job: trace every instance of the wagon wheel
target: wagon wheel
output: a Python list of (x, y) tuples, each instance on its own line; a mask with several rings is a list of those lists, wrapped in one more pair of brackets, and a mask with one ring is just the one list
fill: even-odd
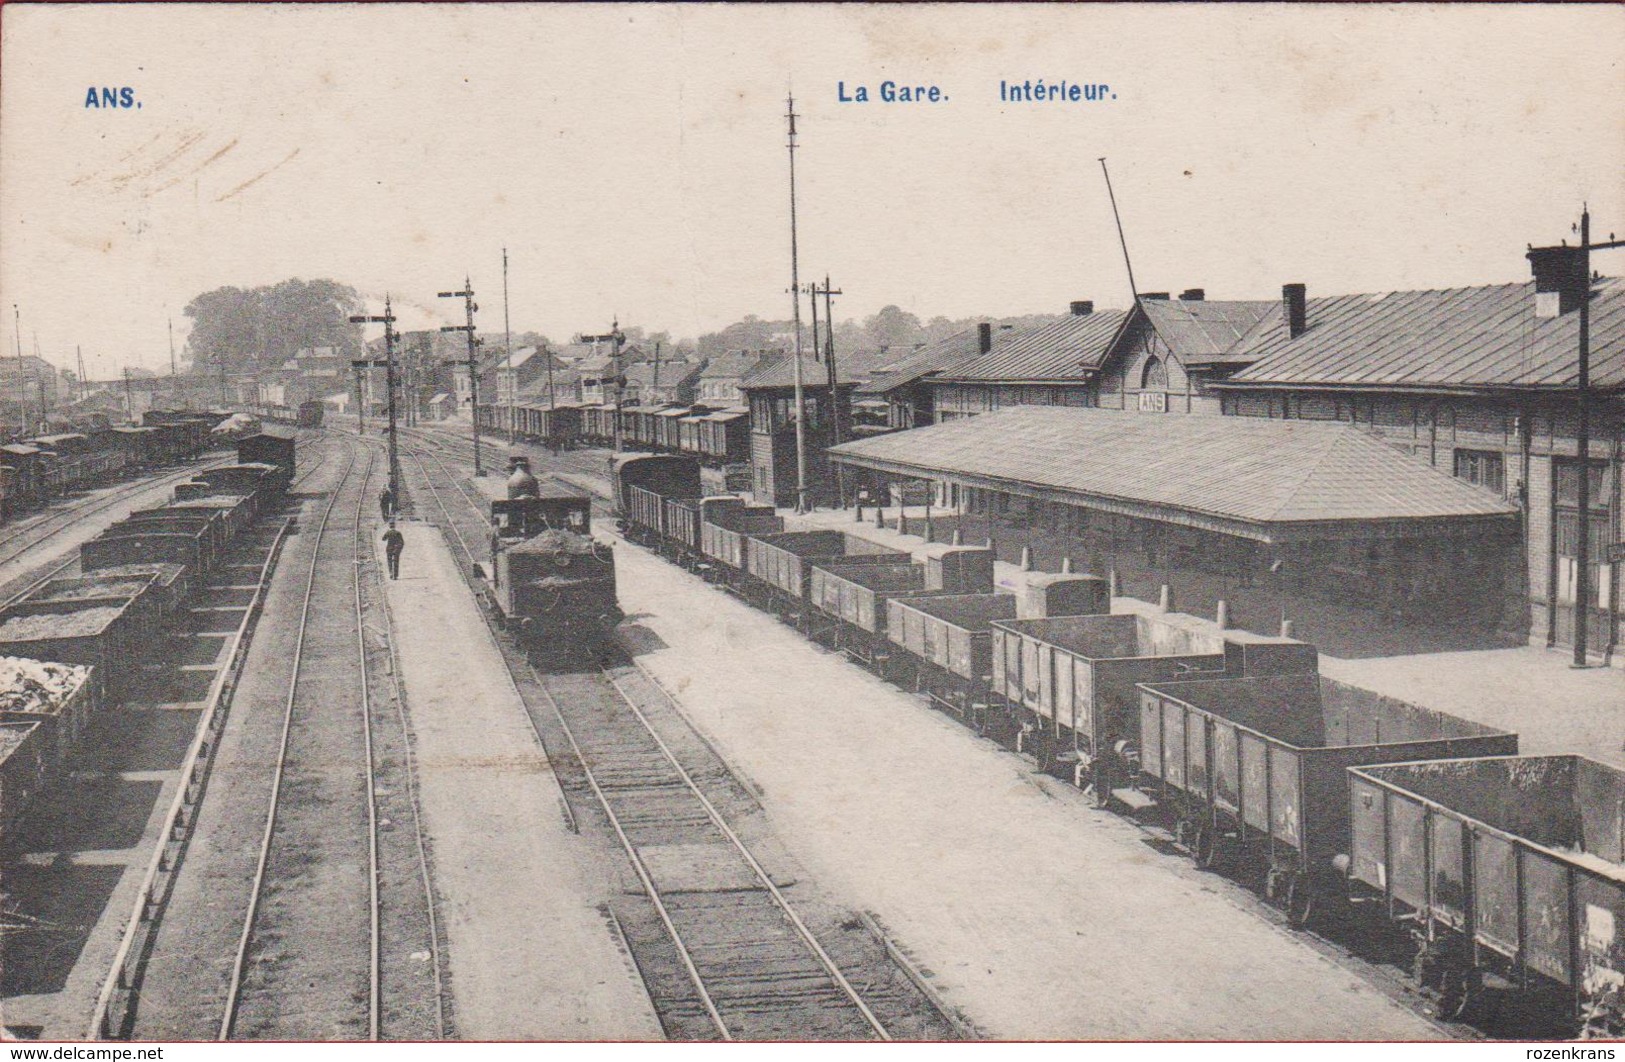
[(1446, 962), (1440, 971), (1438, 989), (1438, 1011), (1441, 1018), (1451, 1021), (1463, 1020), (1473, 1009), (1481, 994), (1481, 985), (1476, 972), (1470, 967), (1453, 962)]
[(1057, 751), (1055, 742), (1045, 735), (1036, 742), (1035, 755), (1036, 764), (1040, 773), (1051, 774), (1055, 767)]
[(1316, 902), (1313, 886), (1306, 874), (1300, 872), (1291, 874), (1286, 883), (1284, 905), (1290, 924), (1295, 928), (1304, 929), (1314, 917)]
[(1195, 857), (1199, 866), (1207, 870), (1217, 870), (1225, 860), (1226, 856), (1223, 831), (1215, 824), (1204, 824), (1198, 831), (1195, 844)]
[(1109, 808), (1112, 798), (1111, 794), (1112, 786), (1112, 773), (1108, 764), (1102, 761), (1097, 761), (1093, 771), (1093, 775), (1091, 800), (1094, 807), (1103, 810)]

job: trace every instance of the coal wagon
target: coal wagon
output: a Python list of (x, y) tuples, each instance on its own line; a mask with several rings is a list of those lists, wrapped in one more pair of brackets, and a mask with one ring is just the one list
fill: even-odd
[(1414, 971), (1450, 1017), (1468, 1010), (1493, 980), (1520, 992), (1567, 997), (1579, 1032), (1625, 1037), (1625, 772), (1577, 755), (1465, 759), (1355, 767), (1349, 771), (1350, 883), (1356, 897), (1379, 900), (1389, 916), (1409, 924), (1419, 947)]
[(1518, 737), (1512, 734), (1312, 674), (1140, 684), (1140, 790), (1152, 798), (1202, 865), (1255, 871), (1263, 877), (1266, 895), (1285, 909), (1296, 925), (1308, 922), (1320, 898), (1343, 896), (1341, 869), (1350, 847), (1348, 767), (1406, 761), (1517, 754)]
[(908, 562), (909, 556), (906, 552), (836, 530), (812, 530), (753, 536), (747, 540), (745, 589), (747, 595), (763, 607), (800, 626), (811, 621), (809, 598), (812, 566), (819, 563), (847, 564)]

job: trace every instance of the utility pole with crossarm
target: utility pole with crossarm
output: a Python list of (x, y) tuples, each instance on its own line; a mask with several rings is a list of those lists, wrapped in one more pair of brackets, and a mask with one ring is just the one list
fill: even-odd
[(469, 372), (471, 408), (471, 420), (474, 451), (474, 476), (483, 476), (480, 433), (478, 421), (478, 365), (477, 350), (481, 342), (475, 333), (474, 314), (478, 307), (473, 300), (474, 293), (469, 278), (465, 273), (465, 282), (462, 290), (436, 293), (442, 298), (462, 298), (465, 303), (466, 324), (459, 326), (443, 326), (440, 332), (465, 332), (467, 337), (467, 361), (453, 360), (446, 364), (466, 364)]
[(385, 309), (383, 315), (354, 315), (349, 317), (349, 322), (358, 324), (379, 323), (384, 324), (385, 358), (380, 360), (359, 359), (351, 362), (354, 367), (383, 364), (386, 370), (388, 425), (389, 488), (398, 508), (401, 499), (397, 438), (396, 378), (395, 373), (395, 334), (393, 326), (396, 319), (392, 312), (390, 297), (386, 294)]

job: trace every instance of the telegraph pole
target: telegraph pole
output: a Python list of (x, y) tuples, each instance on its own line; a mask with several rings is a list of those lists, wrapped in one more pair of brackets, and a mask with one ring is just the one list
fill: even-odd
[(793, 299), (794, 345), (794, 407), (793, 417), (795, 433), (797, 478), (795, 512), (808, 513), (807, 457), (804, 418), (805, 406), (803, 373), (801, 364), (802, 348), (795, 181), (796, 119), (792, 94), (787, 97), (791, 254), (791, 291)]
[[(386, 369), (388, 423), (389, 487), (397, 512), (400, 507), (400, 472), (398, 456), (395, 360), (395, 334), (393, 326), (396, 319), (393, 314), (390, 296), (386, 294), (385, 309), (383, 315), (357, 315), (349, 317), (350, 324), (380, 323), (384, 324), (385, 356), (382, 362)], [(365, 359), (351, 363), (356, 365), (379, 364), (376, 360), (368, 363)]]
[[(1625, 241), (1616, 240), (1611, 233), (1607, 241), (1592, 244), (1590, 237), (1590, 216), (1588, 206), (1583, 205), (1579, 228), (1579, 247), (1569, 248), (1564, 240), (1562, 247), (1530, 248), (1532, 262), (1539, 256), (1558, 254), (1563, 260), (1557, 271), (1556, 287), (1561, 301), (1564, 288), (1575, 283), (1579, 285), (1577, 374), (1576, 387), (1577, 417), (1576, 449), (1577, 469), (1576, 495), (1578, 524), (1575, 547), (1574, 629), (1572, 667), (1587, 668), (1591, 602), (1590, 569), (1591, 561), (1590, 524), (1590, 314), (1591, 278), (1590, 255), (1592, 251), (1625, 247)], [(1616, 547), (1607, 557), (1608, 563), (1617, 564), (1625, 558)]]
[(366, 370), (376, 362), (364, 359), (351, 360), (351, 365), (355, 372), (356, 395), (357, 399), (358, 435), (365, 436)]
[[(465, 332), (467, 339), (467, 354), (466, 363), (469, 373), (471, 405), (471, 421), (474, 449), (474, 476), (483, 476), (481, 449), (481, 440), (478, 422), (478, 365), (477, 350), (481, 340), (475, 335), (474, 314), (478, 307), (473, 300), (474, 293), (469, 279), (466, 273), (463, 290), (437, 293), (440, 298), (463, 298), (465, 305), (466, 324), (459, 326), (442, 326), (441, 332)], [(456, 360), (447, 364), (460, 364)]]
[(26, 398), (26, 368), (20, 342), (20, 311), (18, 304), (14, 303), (14, 327), (15, 347), (18, 371), (18, 401), (19, 413), (25, 434), (31, 434), (28, 427), (29, 419), (29, 413)]
[(612, 320), (612, 329), (610, 333), (599, 335), (582, 335), (581, 340), (588, 342), (610, 342), (612, 346), (611, 380), (614, 390), (613, 404), (614, 410), (612, 433), (612, 444), (615, 455), (622, 452), (621, 417), (621, 405), (624, 380), (621, 363), (621, 349), (625, 339), (624, 333), (618, 327), (618, 317)]
[(79, 382), (78, 397), (81, 401), (88, 396), (88, 382), (85, 376), (85, 367), (81, 347), (76, 344), (76, 360)]
[(517, 442), (516, 426), (516, 402), (518, 386), (518, 376), (516, 367), (512, 363), (511, 332), (509, 314), (508, 275), (508, 255), (505, 246), (502, 250), (503, 270), (504, 351), (507, 370), (511, 378), (511, 382), (508, 388), (508, 439), (510, 447)]
[[(821, 292), (814, 283), (813, 300), (815, 308), (818, 294), (823, 294), (825, 301), (825, 364), (831, 404), (832, 445), (839, 445), (842, 440), (838, 401), (837, 382), (838, 377), (835, 358), (833, 310), (831, 296), (844, 294), (841, 290), (833, 289), (827, 272)], [(839, 507), (844, 508), (844, 467), (837, 462), (834, 467), (837, 491), (837, 500)]]

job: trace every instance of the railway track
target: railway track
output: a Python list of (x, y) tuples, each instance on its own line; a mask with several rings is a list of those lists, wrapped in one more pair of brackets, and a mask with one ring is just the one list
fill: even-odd
[[(431, 882), (411, 785), (409, 748), (404, 726), (394, 733), (383, 723), (400, 718), (399, 690), (390, 711), (371, 677), (385, 666), (390, 651), (379, 631), (379, 599), (364, 513), (378, 453), (369, 446), (364, 458), (351, 456), (317, 524), (302, 599), (265, 821), (217, 1034), (219, 1039), (426, 1039), (444, 1036), (445, 1020)], [(333, 530), (335, 514), (348, 533)]]
[(6, 535), (6, 547), (0, 550), (0, 568), (15, 561), (63, 531), (86, 518), (118, 505), (133, 496), (157, 487), (183, 481), (199, 471), (231, 462), (221, 458), (150, 477), (125, 482), (111, 488), (104, 495), (84, 499), (59, 509), (45, 511), (23, 526), (8, 527)]
[[(920, 1011), (932, 1009), (916, 988), (902, 979), (870, 976), (862, 994), (790, 899), (795, 886), (781, 884), (758, 859), (652, 720), (660, 693), (626, 662), (544, 673), (492, 629), (512, 681), (542, 739), (544, 728), (563, 738), (585, 789), (620, 847), (653, 914), (649, 927), (628, 927), (627, 938), (668, 1037), (685, 1040), (745, 1039), (888, 1040), (895, 1025), (913, 1039), (953, 1036), (951, 1020), (935, 1012), (922, 1021)], [(409, 449), (419, 479), (470, 566), (477, 561), (460, 524), (476, 535), (485, 522), (479, 505), (433, 451)], [(462, 496), (471, 517), (459, 521), (434, 479), (431, 461)], [(842, 939), (848, 965), (865, 964)]]

